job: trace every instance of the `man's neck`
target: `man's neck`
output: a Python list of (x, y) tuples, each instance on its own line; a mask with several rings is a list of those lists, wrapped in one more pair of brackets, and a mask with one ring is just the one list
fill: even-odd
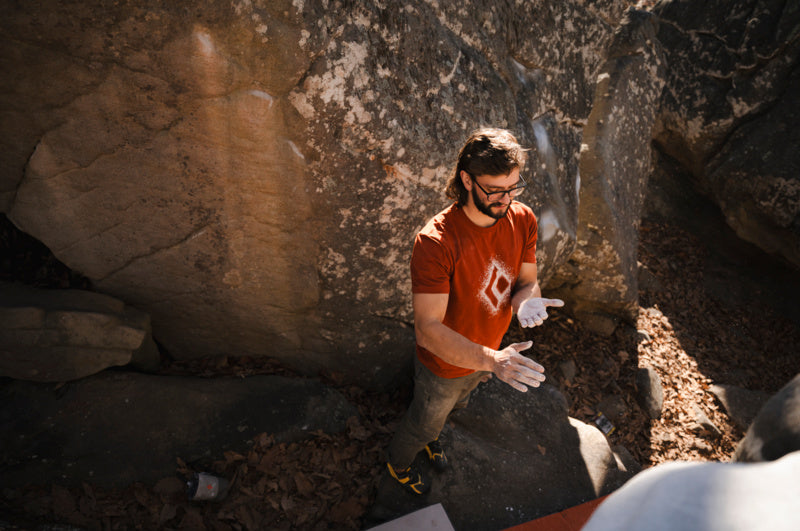
[(480, 227), (485, 228), (493, 226), (498, 220), (479, 211), (471, 200), (466, 205), (461, 206), (465, 214), (472, 223)]

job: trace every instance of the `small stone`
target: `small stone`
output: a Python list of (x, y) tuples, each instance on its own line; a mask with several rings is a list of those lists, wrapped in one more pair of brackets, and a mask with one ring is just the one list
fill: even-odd
[(619, 317), (603, 314), (591, 312), (581, 312), (577, 317), (583, 326), (589, 330), (603, 337), (610, 337), (615, 331), (620, 320)]
[(570, 359), (571, 360), (566, 360), (559, 363), (559, 368), (562, 374), (566, 380), (571, 382), (575, 377), (577, 373), (577, 369), (576, 365), (574, 361)]
[(661, 417), (663, 406), (663, 388), (659, 377), (655, 370), (649, 367), (639, 368), (636, 375), (637, 401), (651, 419), (657, 419)]
[(720, 429), (715, 425), (701, 408), (697, 404), (692, 404), (692, 410), (697, 427), (695, 430), (700, 433), (709, 433), (715, 436), (721, 435)]

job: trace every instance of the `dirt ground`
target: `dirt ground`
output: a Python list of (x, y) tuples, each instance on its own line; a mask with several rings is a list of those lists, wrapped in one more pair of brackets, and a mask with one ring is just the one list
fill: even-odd
[[(635, 326), (621, 326), (613, 336), (604, 338), (586, 331), (562, 311), (555, 310), (544, 326), (525, 332), (513, 325), (508, 337), (534, 339), (533, 356), (548, 369), (549, 382), (560, 387), (571, 403), (570, 415), (587, 423), (594, 419), (599, 403), (610, 398), (619, 406), (613, 417), (614, 430), (608, 437), (611, 445), (622, 445), (645, 467), (672, 460), (728, 461), (743, 433), (730, 420), (708, 387), (714, 382), (774, 393), (799, 371), (795, 348), (800, 342), (800, 326), (773, 309), (759, 290), (744, 290), (735, 276), (722, 276), (706, 244), (679, 228), (645, 220), (642, 225), (639, 258), (646, 272), (642, 286), (638, 319)], [(232, 480), (229, 496), (217, 503), (187, 502), (184, 482), (192, 470), (180, 459), (176, 459), (176, 475), (153, 486), (137, 484), (122, 490), (106, 491), (85, 483), (79, 490), (54, 485), (17, 490), (3, 489), (0, 501), (0, 529), (192, 529), (225, 530), (287, 529), (361, 529), (384, 467), (384, 450), (410, 396), (411, 388), (402, 388), (389, 393), (371, 393), (354, 386), (337, 387), (359, 408), (361, 419), (352, 418), (345, 433), (332, 435), (321, 433), (304, 442), (277, 445), (267, 433), (259, 437), (246, 455), (227, 453), (211, 464), (212, 472)], [(163, 372), (202, 375), (278, 373), (292, 375), (269, 360), (222, 358), (170, 365)], [(662, 418), (651, 421), (636, 403), (634, 377), (639, 367), (652, 367), (661, 379), (665, 393)], [(700, 428), (695, 421), (697, 408), (706, 415), (719, 431)], [(569, 360), (574, 361), (575, 375), (567, 381), (561, 367)]]

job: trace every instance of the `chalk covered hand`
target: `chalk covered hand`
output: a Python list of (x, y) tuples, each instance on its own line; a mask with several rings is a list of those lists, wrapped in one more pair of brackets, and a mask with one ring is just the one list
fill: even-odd
[(532, 327), (542, 325), (544, 320), (548, 318), (547, 307), (560, 307), (564, 305), (563, 301), (559, 299), (551, 299), (534, 297), (526, 300), (521, 304), (517, 312), (518, 321), (522, 327)]
[(545, 380), (544, 367), (533, 360), (521, 354), (521, 352), (530, 348), (534, 342), (529, 341), (522, 343), (514, 343), (499, 351), (495, 351), (492, 360), (492, 371), (499, 379), (521, 392), (526, 392), (529, 387), (538, 387)]

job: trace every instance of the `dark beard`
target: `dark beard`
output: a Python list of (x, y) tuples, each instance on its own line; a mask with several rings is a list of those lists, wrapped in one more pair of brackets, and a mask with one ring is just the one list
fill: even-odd
[(474, 204), (479, 211), (485, 215), (497, 220), (501, 219), (505, 217), (510, 207), (510, 203), (501, 211), (493, 211), (491, 208), (492, 205), (502, 206), (502, 203), (496, 203), (488, 204), (483, 202), (478, 196), (477, 187), (472, 187), (471, 193)]

